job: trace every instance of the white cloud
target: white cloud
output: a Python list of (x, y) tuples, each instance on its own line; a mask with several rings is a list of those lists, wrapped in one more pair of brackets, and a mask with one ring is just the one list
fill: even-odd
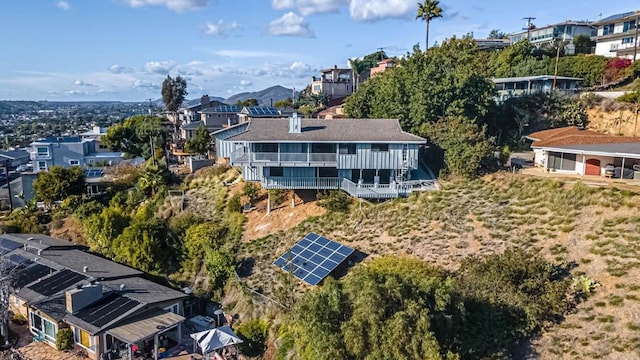
[(172, 61), (152, 61), (145, 63), (144, 68), (147, 73), (153, 73), (163, 75), (167, 75), (176, 64)]
[(212, 54), (218, 56), (236, 58), (259, 58), (276, 57), (280, 57), (287, 56), (287, 54), (283, 53), (263, 51), (246, 50), (236, 49), (228, 49), (226, 50), (217, 50), (211, 51)]
[(160, 87), (160, 85), (155, 83), (153, 83), (147, 80), (142, 80), (138, 79), (133, 82), (132, 85), (133, 88), (150, 88), (159, 89)]
[(304, 18), (292, 12), (288, 12), (281, 17), (272, 21), (269, 26), (269, 33), (276, 36), (288, 36), (311, 37), (315, 36), (313, 32), (309, 27), (309, 24), (305, 22)]
[(238, 23), (234, 21), (228, 22), (223, 21), (225, 20), (220, 20), (216, 23), (207, 22), (204, 29), (204, 34), (211, 35), (221, 37), (227, 37), (230, 32), (239, 28), (240, 27)]
[(252, 82), (249, 80), (244, 80), (244, 79), (240, 81), (240, 85), (243, 86), (247, 86), (252, 85)]
[(292, 63), (289, 67), (290, 74), (294, 77), (301, 78), (303, 78), (308, 77), (317, 72), (317, 69), (313, 69), (312, 67), (305, 63), (300, 61), (297, 61)]
[(65, 11), (70, 9), (71, 7), (69, 2), (64, 0), (60, 0), (62, 1), (58, 1), (55, 5), (60, 9), (65, 10)]
[(116, 64), (112, 64), (108, 69), (111, 73), (116, 74), (129, 73), (133, 72), (133, 69), (128, 67), (123, 66)]
[(126, 2), (129, 6), (137, 8), (151, 5), (152, 6), (164, 6), (173, 11), (182, 12), (207, 7), (209, 0), (126, 0)]
[(339, 12), (341, 8), (345, 7), (349, 5), (349, 0), (271, 0), (272, 7), (277, 10), (288, 9), (296, 9), (304, 16), (319, 13), (332, 13)]
[(82, 80), (78, 79), (77, 78), (74, 82), (74, 85), (79, 86), (94, 87), (97, 86), (91, 83), (88, 83)]
[(416, 4), (415, 0), (350, 0), (349, 10), (352, 18), (359, 21), (371, 21), (380, 20), (386, 18), (402, 18), (409, 17), (416, 9)]

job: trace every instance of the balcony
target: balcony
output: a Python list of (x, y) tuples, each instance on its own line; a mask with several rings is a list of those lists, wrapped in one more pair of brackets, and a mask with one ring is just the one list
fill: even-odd
[(294, 177), (265, 177), (262, 182), (262, 187), (266, 189), (322, 189), (326, 190), (331, 189), (340, 189), (340, 183), (339, 178), (329, 177), (325, 178), (315, 177), (310, 178)]
[(337, 163), (337, 153), (295, 153), (273, 152), (250, 152), (246, 147), (235, 151), (231, 155), (231, 163), (236, 164), (267, 163), (271, 166), (298, 166), (321, 165), (331, 165), (335, 166)]

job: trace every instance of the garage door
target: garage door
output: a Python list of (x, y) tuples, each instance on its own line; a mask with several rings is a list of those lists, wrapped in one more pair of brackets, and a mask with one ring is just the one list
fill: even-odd
[(596, 159), (589, 159), (587, 160), (586, 161), (586, 165), (585, 174), (588, 175), (601, 175), (601, 173), (600, 160)]

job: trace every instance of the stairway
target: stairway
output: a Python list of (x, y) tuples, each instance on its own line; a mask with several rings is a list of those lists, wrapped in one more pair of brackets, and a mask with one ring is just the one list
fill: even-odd
[(399, 174), (397, 174), (396, 178), (396, 182), (400, 183), (406, 180), (406, 175), (409, 170), (408, 150), (408, 146), (407, 144), (403, 144), (402, 153), (402, 166)]

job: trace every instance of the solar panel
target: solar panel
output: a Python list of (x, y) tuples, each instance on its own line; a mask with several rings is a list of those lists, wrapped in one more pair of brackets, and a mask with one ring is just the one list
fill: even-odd
[(240, 112), (240, 107), (235, 105), (223, 105), (218, 107), (214, 110), (217, 112), (236, 113)]
[(15, 241), (0, 237), (0, 252), (1, 254), (5, 254), (23, 246), (22, 244)]
[(277, 115), (277, 111), (278, 110), (273, 107), (268, 106), (265, 106), (261, 107), (247, 107), (247, 109), (250, 115), (257, 116), (264, 116)]
[(115, 293), (107, 296), (95, 304), (83, 309), (78, 312), (75, 316), (97, 327), (101, 327), (107, 324), (111, 321), (123, 315), (140, 304), (140, 302)]
[(52, 269), (44, 265), (40, 264), (33, 264), (24, 269), (19, 271), (19, 275), (16, 280), (16, 283), (14, 284), (17, 288), (21, 288), (41, 278), (50, 274)]
[(70, 287), (71, 286), (83, 280), (88, 279), (85, 276), (74, 272), (70, 270), (65, 269), (28, 287), (32, 290), (44, 296), (50, 296)]
[(88, 178), (94, 178), (103, 176), (103, 170), (99, 169), (91, 169), (85, 171), (85, 177)]
[(287, 252), (274, 261), (273, 264), (294, 275), (303, 281), (311, 285), (316, 285), (329, 275), (332, 271), (353, 253), (354, 249), (343, 245), (333, 241), (314, 233), (309, 233), (304, 238), (299, 241)]

